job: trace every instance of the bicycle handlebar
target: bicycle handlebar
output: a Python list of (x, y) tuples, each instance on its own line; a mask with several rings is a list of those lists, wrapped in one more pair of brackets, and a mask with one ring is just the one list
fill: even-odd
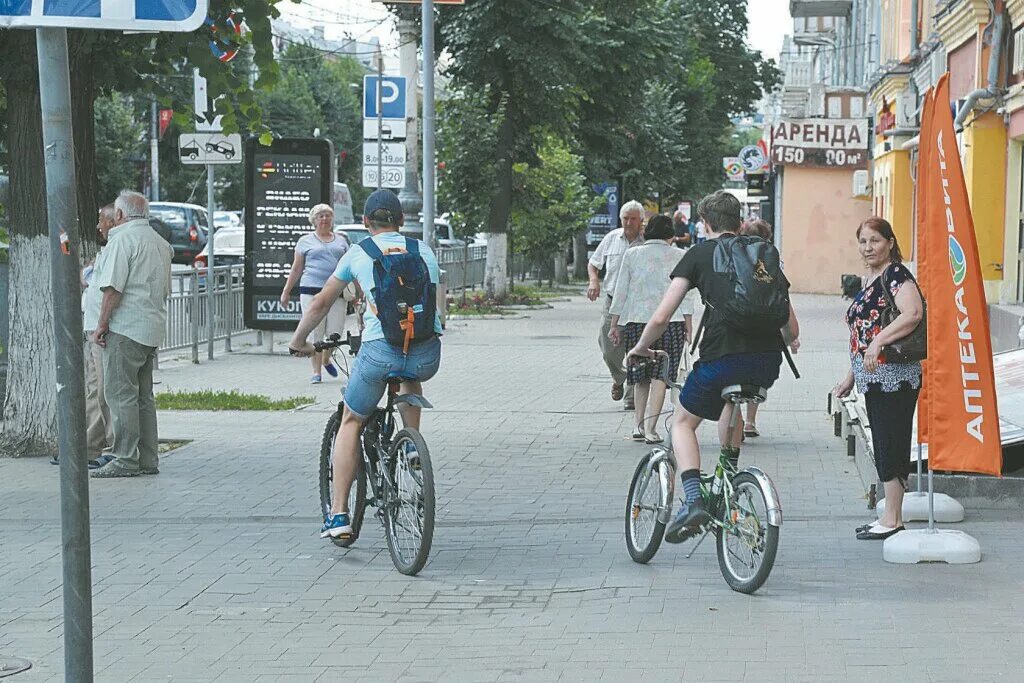
[[(347, 331), (345, 339), (341, 339), (340, 334), (333, 333), (323, 340), (319, 342), (313, 342), (314, 351), (321, 352), (327, 350), (341, 347), (347, 345), (351, 347), (353, 339), (351, 333)], [(358, 341), (355, 346), (358, 348)]]
[[(667, 386), (677, 390), (681, 390), (681, 385), (675, 382), (671, 376), (669, 371), (670, 367), (669, 359), (669, 355), (665, 350), (653, 349), (654, 357), (646, 359), (658, 362), (658, 379), (666, 384)], [(643, 362), (639, 360), (636, 362)]]

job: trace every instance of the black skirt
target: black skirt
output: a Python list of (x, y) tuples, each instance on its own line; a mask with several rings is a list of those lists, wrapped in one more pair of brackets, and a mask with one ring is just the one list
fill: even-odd
[[(685, 321), (675, 321), (670, 323), (663, 335), (651, 345), (652, 349), (663, 350), (669, 354), (669, 376), (674, 379), (677, 375), (679, 364), (687, 343)], [(641, 382), (659, 378), (658, 368), (660, 364), (651, 362), (629, 364), (627, 368), (627, 384), (634, 385)], [(642, 335), (645, 323), (628, 323), (624, 326), (623, 335), (623, 343), (627, 350), (636, 345)]]

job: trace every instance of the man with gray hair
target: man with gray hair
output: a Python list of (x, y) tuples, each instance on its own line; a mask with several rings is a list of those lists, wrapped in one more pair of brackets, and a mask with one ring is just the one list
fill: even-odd
[(108, 232), (108, 243), (98, 258), (91, 286), (103, 293), (92, 340), (103, 349), (104, 391), (112, 419), (114, 440), (111, 455), (102, 457), (101, 466), (90, 473), (94, 478), (127, 477), (158, 473), (157, 420), (153, 391), (153, 364), (157, 348), (163, 340), (166, 324), (166, 304), (170, 289), (170, 273), (173, 251), (169, 244), (152, 229), (148, 222), (149, 206), (145, 197), (137, 192), (122, 190), (114, 204), (114, 227)]
[[(106, 401), (103, 385), (103, 349), (93, 341), (92, 334), (98, 321), (103, 295), (99, 288), (91, 286), (94, 280), (96, 260), (83, 269), (82, 279), (84, 287), (83, 300), (85, 343), (84, 369), (86, 389), (87, 452), (94, 468), (106, 463), (97, 460), (111, 449), (113, 444), (112, 420)], [(100, 249), (97, 260), (107, 242), (109, 232), (114, 225), (115, 206), (111, 202), (98, 210), (97, 239)]]
[[(607, 233), (588, 262), (589, 283), (587, 293), (589, 300), (594, 301), (600, 296), (602, 300), (602, 322), (599, 334), (599, 347), (613, 380), (611, 392), (612, 400), (617, 401), (624, 398), (624, 410), (634, 410), (633, 387), (625, 384), (626, 374), (624, 366), (625, 346), (613, 344), (609, 337), (611, 316), (609, 312), (623, 256), (627, 249), (644, 243), (642, 232), (645, 214), (643, 206), (634, 199), (622, 205), (619, 213), (622, 226)], [(603, 285), (598, 279), (602, 267), (606, 270)]]

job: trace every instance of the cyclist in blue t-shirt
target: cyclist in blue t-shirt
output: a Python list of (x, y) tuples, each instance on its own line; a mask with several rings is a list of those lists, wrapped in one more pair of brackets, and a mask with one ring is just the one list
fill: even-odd
[[(403, 382), (400, 393), (422, 393), (422, 382), (431, 379), (439, 368), (442, 330), (439, 316), (435, 315), (433, 338), (410, 345), (407, 353), (387, 341), (379, 319), (375, 313), (373, 259), (357, 244), (342, 257), (336, 270), (304, 313), (289, 345), (290, 354), (306, 356), (314, 352), (313, 346), (306, 339), (347, 285), (356, 281), (367, 299), (361, 345), (344, 396), (345, 408), (334, 448), (333, 465), (333, 495), (332, 508), (321, 530), (321, 537), (347, 538), (353, 534), (348, 509), (349, 491), (354, 480), (360, 456), (359, 437), (362, 428), (386, 390), (388, 373), (397, 373), (418, 377), (417, 381)], [(406, 250), (406, 238), (397, 232), (404, 221), (401, 203), (393, 192), (382, 188), (372, 193), (365, 202), (363, 221), (377, 247), (384, 253)], [(425, 243), (417, 241), (418, 251), (428, 269), (431, 283), (439, 284), (439, 267), (434, 253)], [(420, 429), (420, 408), (404, 404), (399, 407), (405, 426)]]

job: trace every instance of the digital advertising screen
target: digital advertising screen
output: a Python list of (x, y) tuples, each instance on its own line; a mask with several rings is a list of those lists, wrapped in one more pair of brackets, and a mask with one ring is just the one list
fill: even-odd
[(297, 240), (312, 229), (308, 216), (312, 206), (321, 203), (330, 204), (332, 185), (331, 163), (333, 151), (329, 140), (284, 138), (275, 140), (268, 148), (253, 138), (246, 143), (246, 212), (245, 323), (251, 329), (290, 331), (294, 329), (301, 317), (297, 285), (287, 306), (282, 306), (279, 299), (294, 259), (294, 250)]

